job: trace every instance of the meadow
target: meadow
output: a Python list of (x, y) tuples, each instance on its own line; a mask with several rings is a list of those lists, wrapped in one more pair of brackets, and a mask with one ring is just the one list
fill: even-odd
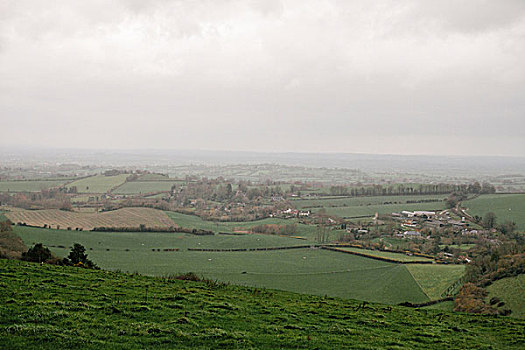
[(432, 300), (438, 299), (442, 297), (442, 293), (450, 286), (464, 275), (465, 269), (465, 265), (437, 265), (411, 264), (406, 266), (407, 270), (408, 270), (427, 296)]
[(487, 300), (495, 296), (505, 303), (505, 308), (512, 310), (512, 312), (510, 316), (518, 318), (525, 318), (525, 273), (517, 276), (504, 278), (494, 282), (486, 288), (489, 293)]
[[(188, 248), (211, 248), (218, 249), (271, 247), (302, 245), (304, 241), (284, 237), (264, 235), (248, 235), (234, 236), (226, 235), (204, 236), (176, 233), (124, 232), (87, 232), (54, 230), (15, 226), (15, 231), (28, 246), (40, 242), (49, 247), (58, 256), (66, 256), (74, 242), (78, 242), (85, 246), (91, 259), (104, 269), (137, 272), (148, 275), (165, 276), (189, 272), (193, 272), (204, 277), (226, 282), (262, 288), (272, 288), (304, 293), (395, 304), (406, 301), (415, 302), (424, 302), (430, 300), (420, 286), (426, 283), (416, 281), (405, 265), (397, 264), (346, 254), (319, 249), (297, 249), (243, 252), (213, 252), (189, 251)], [(164, 251), (164, 249), (177, 250), (179, 251)], [(431, 275), (432, 271), (425, 272)]]
[(348, 348), (377, 349), (413, 348), (442, 349), (486, 348), (497, 349), (522, 347), (525, 342), (525, 321), (509, 318), (448, 313), (438, 310), (414, 309), (376, 304), (363, 304), (357, 301), (298, 294), (272, 290), (230, 286), (212, 282), (194, 282), (102, 271), (97, 271), (5, 260), (0, 260), (0, 348), (81, 349), (117, 348), (140, 349), (157, 347), (166, 348), (260, 348), (264, 349), (291, 348), (314, 348), (319, 349)]
[(18, 180), (0, 181), (0, 192), (38, 192), (42, 190), (60, 186), (71, 180), (69, 179), (61, 179), (59, 180)]
[[(308, 225), (299, 223), (297, 219), (268, 218), (254, 221), (234, 222), (217, 222), (205, 220), (197, 216), (168, 211), (167, 214), (176, 224), (182, 227), (188, 227), (213, 231), (214, 232), (223, 232), (246, 231), (255, 226), (268, 224), (287, 225), (294, 223), (297, 223), (297, 233), (293, 235), (306, 238), (311, 241), (315, 240), (317, 229), (314, 225)], [(338, 234), (335, 230), (329, 233), (332, 239)]]
[(407, 255), (402, 253), (391, 252), (375, 250), (363, 249), (351, 247), (339, 247), (338, 249), (340, 250), (354, 252), (384, 258), (392, 259), (401, 262), (428, 262), (433, 260), (428, 258), (411, 255)]
[(127, 182), (119, 186), (112, 191), (112, 193), (119, 194), (145, 194), (155, 192), (166, 192), (170, 191), (172, 186), (175, 184), (181, 185), (184, 182), (178, 181), (157, 181), (149, 180), (147, 181), (135, 181)]
[(489, 195), (482, 195), (474, 199), (463, 202), (463, 206), (468, 208), (468, 214), (482, 216), (489, 212), (494, 212), (497, 218), (497, 223), (503, 223), (506, 221), (513, 221), (516, 223), (519, 230), (525, 230), (525, 194), (493, 194)]
[(42, 227), (46, 225), (49, 227), (67, 229), (68, 227), (72, 229), (81, 228), (85, 230), (90, 230), (96, 227), (130, 227), (137, 228), (142, 224), (148, 227), (169, 227), (175, 225), (163, 211), (149, 208), (123, 208), (117, 210), (105, 212), (79, 212), (65, 211), (57, 209), (35, 210), (18, 210), (4, 213), (5, 216), (15, 223), (24, 223), (28, 225)]
[(78, 193), (98, 193), (102, 194), (108, 192), (124, 183), (129, 175), (127, 174), (120, 174), (112, 176), (98, 175), (88, 177), (77, 180), (71, 183), (66, 186), (67, 188), (76, 187)]
[[(301, 209), (317, 212), (323, 209), (327, 214), (334, 215), (341, 217), (352, 218), (368, 216), (372, 216), (376, 213), (381, 214), (390, 214), (393, 212), (400, 212), (404, 210), (440, 210), (444, 209), (444, 204), (443, 199), (447, 197), (443, 195), (423, 195), (421, 196), (387, 196), (365, 197), (333, 197), (309, 199), (301, 199), (293, 200), (292, 203)], [(406, 202), (425, 201), (425, 199), (432, 202), (412, 203)]]

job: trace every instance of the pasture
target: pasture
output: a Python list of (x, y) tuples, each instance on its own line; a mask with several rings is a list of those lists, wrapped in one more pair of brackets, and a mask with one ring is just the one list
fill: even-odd
[(271, 349), (288, 348), (305, 348), (325, 349), (358, 347), (367, 349), (396, 348), (460, 349), (471, 348), (519, 348), (525, 341), (523, 331), (524, 321), (508, 318), (447, 313), (373, 304), (363, 305), (357, 301), (322, 297), (271, 290), (222, 285), (218, 283), (193, 282), (101, 271), (0, 260), (0, 348), (28, 349), (33, 348), (59, 349), (80, 348), (84, 349), (119, 348), (133, 349), (158, 348), (182, 349), (251, 348)]
[(383, 251), (375, 250), (363, 249), (352, 247), (338, 247), (339, 250), (341, 250), (365, 254), (382, 258), (386, 258), (395, 260), (401, 262), (428, 262), (433, 260), (431, 259), (412, 255), (408, 255), (401, 253)]
[[(287, 225), (297, 223), (297, 232), (294, 236), (301, 236), (313, 241), (315, 238), (317, 230), (315, 226), (311, 225), (301, 224), (295, 219), (269, 218), (254, 221), (236, 222), (221, 222), (207, 221), (197, 216), (193, 215), (182, 214), (177, 212), (166, 212), (169, 217), (178, 225), (182, 227), (187, 227), (208, 230), (215, 232), (223, 232), (246, 231), (255, 226), (268, 224)], [(331, 239), (336, 238), (336, 232), (330, 232)]]
[(506, 221), (513, 221), (516, 223), (519, 230), (525, 230), (525, 194), (491, 194), (489, 195), (482, 195), (474, 199), (462, 202), (462, 205), (467, 208), (470, 215), (484, 216), (487, 212), (494, 212), (497, 218), (497, 223), (503, 223)]
[(42, 227), (46, 225), (49, 227), (66, 229), (68, 227), (73, 229), (80, 228), (84, 230), (90, 230), (96, 227), (139, 227), (141, 224), (147, 227), (168, 227), (173, 226), (173, 222), (169, 218), (163, 211), (149, 208), (125, 208), (107, 212), (76, 212), (64, 211), (56, 209), (38, 210), (21, 210), (8, 212), (4, 215), (15, 223), (24, 223), (28, 225)]
[(176, 184), (180, 185), (183, 182), (171, 181), (154, 181), (135, 181), (127, 182), (119, 186), (112, 191), (112, 193), (119, 194), (143, 194), (155, 192), (166, 192), (170, 191), (172, 186)]
[[(293, 200), (292, 203), (301, 209), (317, 212), (323, 208), (327, 214), (350, 218), (355, 217), (372, 216), (376, 213), (383, 214), (390, 214), (393, 212), (399, 212), (405, 210), (439, 210), (444, 209), (444, 204), (443, 199), (447, 197), (444, 195), (422, 195), (418, 196), (412, 195), (410, 196), (384, 196), (362, 197), (333, 197), (309, 199), (303, 199)], [(412, 203), (418, 201), (421, 203)]]
[(0, 192), (38, 192), (42, 190), (60, 186), (71, 180), (69, 179), (61, 179), (59, 180), (18, 180), (0, 181)]
[[(302, 245), (302, 241), (284, 237), (252, 234), (254, 235), (231, 236), (227, 235), (199, 236), (177, 233), (121, 232), (87, 232), (54, 230), (15, 226), (15, 231), (27, 245), (41, 242), (59, 256), (66, 256), (73, 243), (78, 242), (85, 246), (91, 259), (104, 269), (137, 272), (143, 274), (161, 276), (191, 272), (211, 279), (254, 287), (279, 289), (303, 293), (356, 299), (395, 304), (405, 301), (422, 302), (430, 300), (419, 285), (425, 285), (415, 280), (405, 265), (390, 263), (357, 256), (319, 249), (297, 249), (243, 252), (214, 252), (188, 251), (187, 248), (247, 248)], [(164, 251), (164, 249), (178, 249), (178, 251)]]
[(489, 293), (488, 300), (493, 297), (496, 297), (505, 303), (504, 307), (513, 311), (510, 316), (518, 318), (525, 318), (525, 273), (517, 276), (504, 278), (494, 282), (486, 288)]
[(418, 283), (426, 295), (432, 300), (441, 298), (441, 294), (450, 286), (464, 275), (465, 269), (465, 265), (443, 265), (411, 264), (406, 266), (407, 269)]
[(124, 183), (129, 175), (127, 174), (121, 174), (117, 175), (111, 176), (100, 175), (96, 175), (74, 181), (66, 186), (67, 188), (76, 187), (78, 193), (99, 193), (101, 194), (109, 192), (114, 188)]

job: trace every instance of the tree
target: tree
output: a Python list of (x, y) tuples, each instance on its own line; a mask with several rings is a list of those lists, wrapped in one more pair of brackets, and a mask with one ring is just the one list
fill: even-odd
[(486, 213), (482, 220), (482, 226), (488, 229), (494, 228), (496, 224), (496, 216), (493, 212), (489, 212), (487, 213)]
[(68, 258), (73, 265), (82, 265), (89, 268), (97, 268), (97, 267), (92, 261), (88, 259), (87, 254), (85, 254), (85, 250), (86, 250), (84, 246), (78, 243), (75, 243), (70, 253), (69, 252)]
[(41, 263), (46, 261), (52, 258), (52, 254), (50, 250), (46, 247), (44, 247), (42, 243), (37, 243), (25, 253), (22, 253), (22, 259), (27, 261), (34, 262), (39, 262)]

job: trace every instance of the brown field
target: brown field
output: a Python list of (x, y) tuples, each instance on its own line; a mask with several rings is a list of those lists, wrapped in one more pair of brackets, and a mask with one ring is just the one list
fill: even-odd
[(63, 211), (58, 209), (40, 210), (36, 210), (32, 211), (28, 210), (13, 211), (5, 213), (5, 216), (14, 223), (24, 223), (28, 225), (42, 227), (46, 224), (54, 228), (66, 229), (70, 226), (73, 230), (80, 227), (84, 230), (90, 230), (96, 227), (139, 227), (142, 223), (147, 227), (167, 227), (174, 226), (174, 222), (162, 211), (149, 208), (124, 208), (113, 211), (92, 213)]

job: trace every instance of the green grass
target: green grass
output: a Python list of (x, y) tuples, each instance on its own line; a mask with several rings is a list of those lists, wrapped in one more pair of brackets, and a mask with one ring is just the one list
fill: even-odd
[[(16, 226), (15, 231), (24, 241), (28, 245), (41, 242), (59, 256), (66, 256), (73, 243), (78, 242), (85, 246), (91, 259), (105, 269), (119, 270), (154, 275), (165, 275), (177, 273), (193, 272), (206, 277), (239, 284), (280, 289), (304, 293), (351, 298), (395, 304), (406, 301), (423, 302), (428, 299), (408, 272), (403, 266), (352, 255), (317, 249), (302, 249), (271, 251), (241, 252), (206, 252), (188, 251), (187, 248), (244, 248), (269, 247), (304, 244), (304, 241), (275, 236), (259, 235), (227, 236), (198, 236), (169, 233), (119, 233), (64, 231)], [(163, 252), (163, 248), (180, 248), (178, 252)]]
[[(232, 232), (235, 230), (248, 230), (252, 227), (267, 224), (273, 224), (284, 225), (297, 223), (297, 220), (293, 219), (269, 218), (255, 221), (239, 222), (219, 222), (207, 221), (197, 216), (178, 213), (176, 212), (166, 212), (171, 219), (178, 225), (182, 227), (195, 228), (209, 230), (216, 232)], [(309, 238), (309, 240), (314, 241), (316, 234), (316, 227), (312, 225), (297, 224), (297, 233), (293, 235)], [(332, 239), (336, 237), (336, 233), (331, 231), (330, 235)]]
[(497, 297), (502, 300), (505, 304), (504, 308), (512, 310), (511, 317), (525, 318), (525, 273), (514, 277), (508, 277), (494, 282), (494, 283), (487, 287), (489, 294), (488, 298)]
[[(359, 206), (382, 205), (403, 204), (407, 204), (407, 201), (430, 200), (436, 200), (439, 202), (433, 202), (430, 204), (438, 204), (446, 198), (446, 195), (411, 195), (409, 196), (381, 196), (359, 197), (323, 197), (323, 199), (299, 199), (291, 201), (299, 208), (306, 208), (314, 206), (332, 207), (346, 207), (344, 206), (352, 207)], [(421, 204), (429, 204), (427, 203), (418, 203)], [(392, 203), (390, 204), (384, 204), (386, 203)]]
[(497, 222), (502, 223), (506, 221), (513, 221), (516, 223), (519, 230), (525, 230), (525, 194), (494, 194), (490, 195), (482, 195), (474, 199), (463, 202), (463, 206), (468, 208), (468, 214), (482, 216), (489, 212), (494, 212), (497, 217)]
[(437, 265), (415, 264), (405, 265), (409, 271), (428, 297), (433, 300), (441, 298), (441, 295), (446, 289), (463, 276), (465, 269), (464, 265)]
[(47, 189), (59, 186), (71, 180), (65, 179), (61, 180), (31, 180), (9, 181), (0, 181), (0, 192), (38, 192), (44, 189)]
[(378, 304), (369, 304), (362, 307), (355, 301), (296, 294), (287, 292), (173, 280), (103, 271), (95, 271), (4, 260), (0, 260), (0, 349), (63, 349), (80, 348), (84, 349), (205, 348), (258, 348), (262, 349), (293, 348), (331, 349), (338, 348), (387, 349), (426, 348), (430, 349), (501, 348), (519, 348), (525, 343), (524, 321), (508, 318), (447, 313), (442, 311), (395, 307), (388, 308)]
[[(459, 245), (451, 244), (453, 245), (448, 245), (449, 248), (458, 249), (466, 251), (471, 249), (472, 248), (476, 246), (476, 244), (463, 244)], [(441, 249), (443, 249), (448, 246), (446, 245), (439, 245), (440, 250)]]
[(412, 261), (425, 262), (432, 261), (432, 259), (424, 258), (426, 257), (411, 256), (401, 253), (389, 252), (374, 250), (363, 249), (350, 247), (341, 247), (337, 249), (350, 251), (374, 256), (387, 258), (396, 260), (402, 262), (414, 262)]
[(118, 186), (124, 183), (129, 174), (120, 174), (119, 175), (111, 176), (97, 175), (77, 180), (67, 185), (68, 188), (76, 186), (78, 193), (105, 193)]
[(172, 181), (174, 182), (166, 181), (133, 181), (131, 182), (127, 182), (118, 187), (112, 191), (112, 193), (119, 194), (144, 194), (153, 192), (170, 191), (173, 184), (180, 184), (180, 182)]
[[(425, 195), (423, 196), (387, 196), (342, 198), (338, 197), (330, 197), (327, 199), (301, 199), (292, 201), (293, 204), (302, 209), (309, 209), (316, 213), (323, 208), (328, 214), (343, 217), (349, 217), (372, 216), (376, 213), (383, 214), (390, 214), (393, 212), (399, 212), (405, 210), (439, 210), (444, 209), (444, 204), (443, 199), (447, 197), (443, 195)], [(407, 201), (430, 200), (437, 200), (437, 202), (421, 203), (407, 203)]]

